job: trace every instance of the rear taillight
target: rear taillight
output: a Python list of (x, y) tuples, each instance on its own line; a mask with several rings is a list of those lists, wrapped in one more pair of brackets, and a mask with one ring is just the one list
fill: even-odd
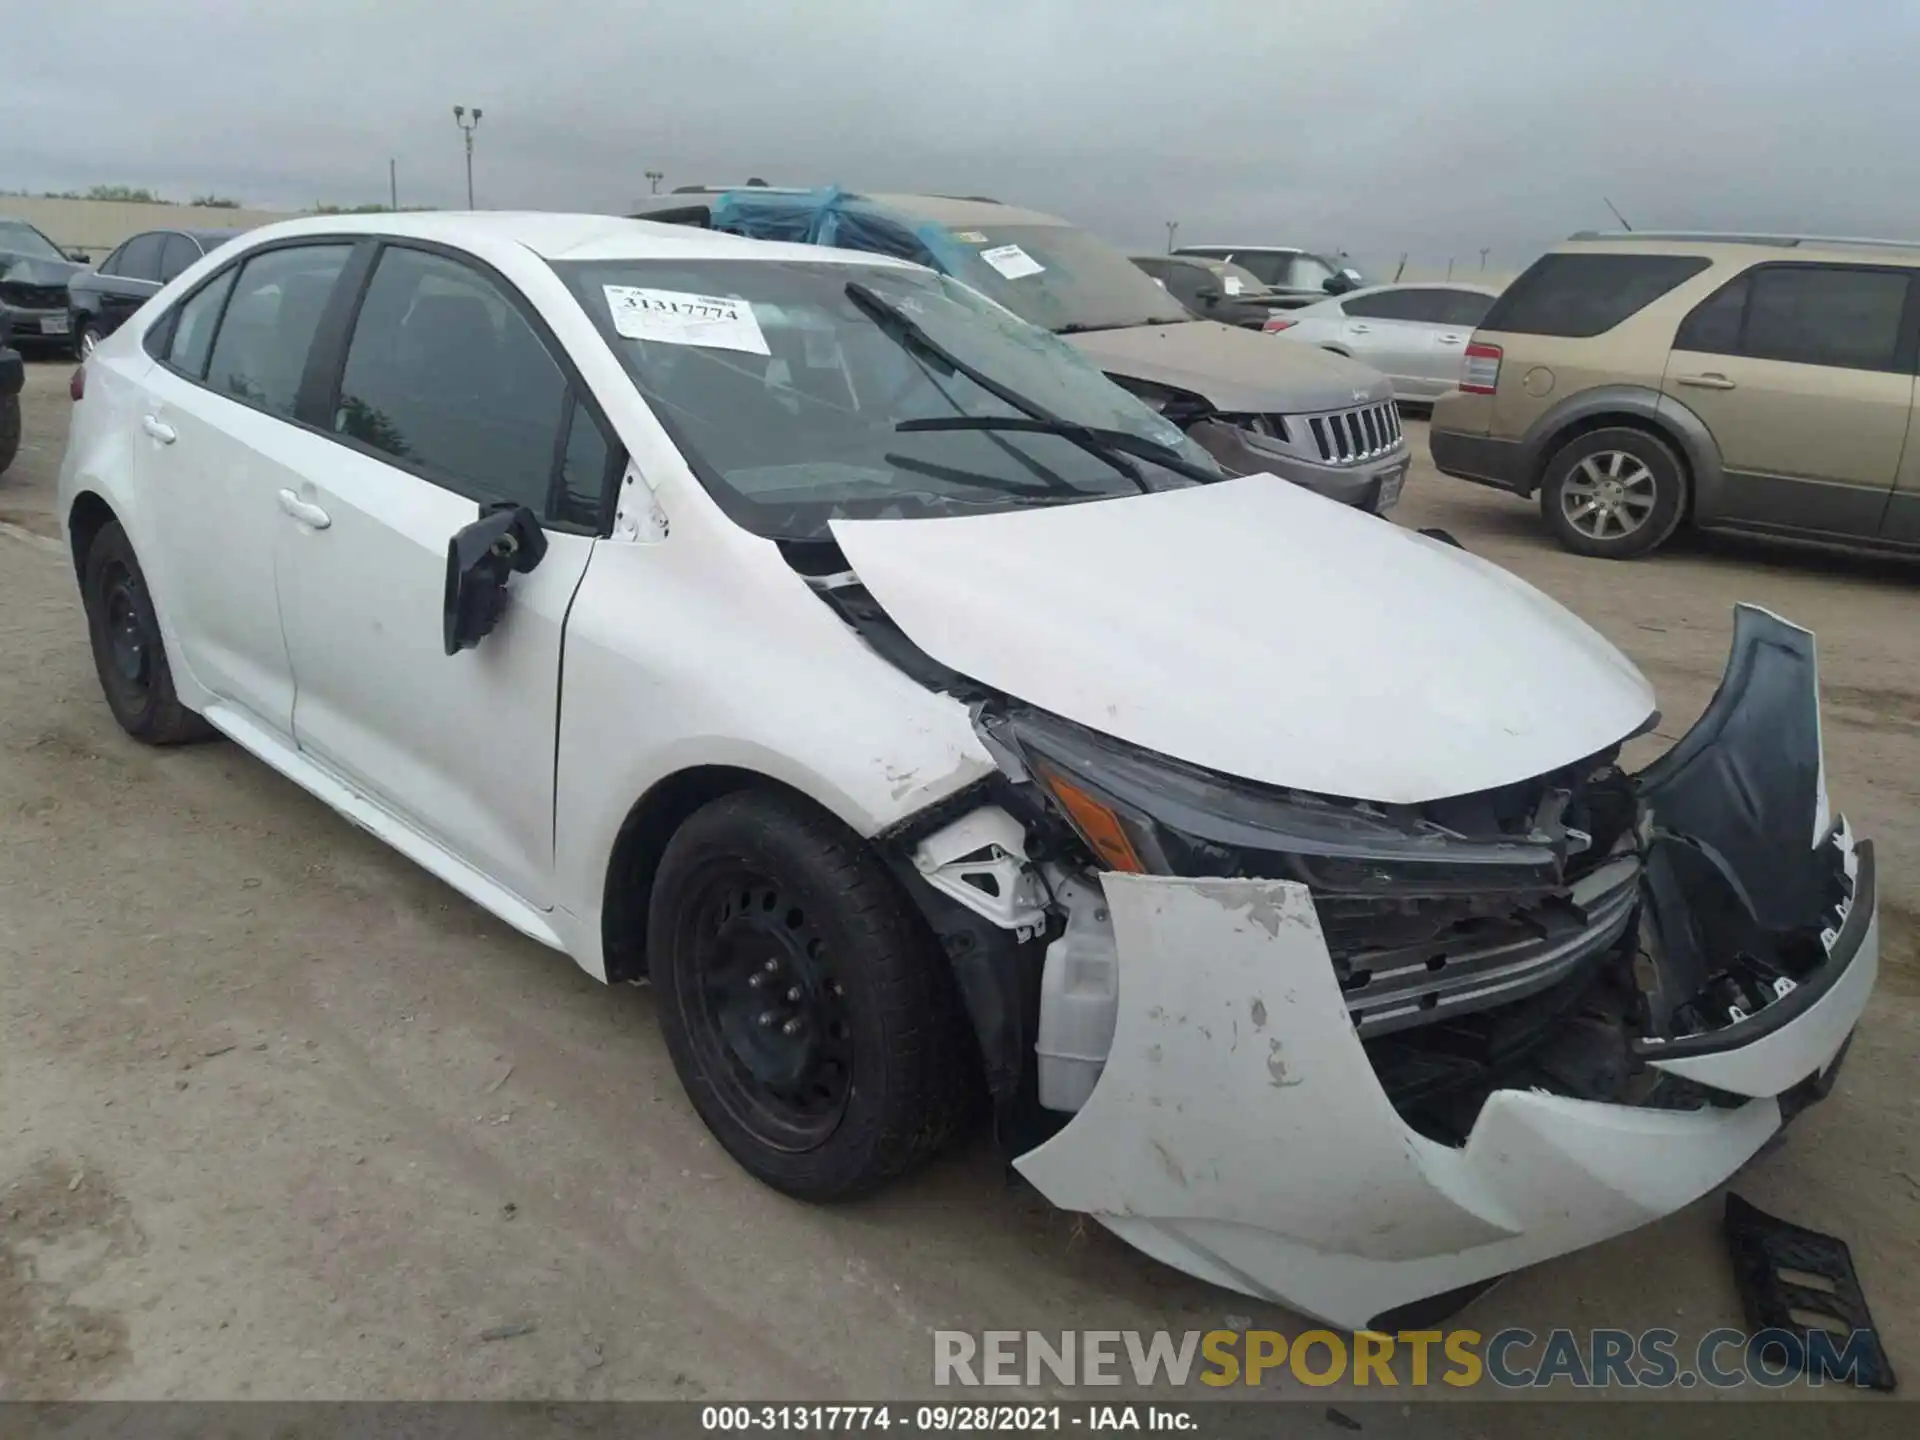
[(1476, 342), (1466, 346), (1460, 388), (1467, 393), (1492, 395), (1496, 393), (1503, 353), (1500, 346)]
[(1277, 333), (1293, 327), (1299, 323), (1297, 320), (1277, 317), (1270, 317), (1262, 326), (1263, 333)]
[(69, 394), (72, 401), (77, 402), (83, 399), (85, 392), (85, 377), (86, 373), (85, 364), (77, 366), (70, 379), (69, 386)]

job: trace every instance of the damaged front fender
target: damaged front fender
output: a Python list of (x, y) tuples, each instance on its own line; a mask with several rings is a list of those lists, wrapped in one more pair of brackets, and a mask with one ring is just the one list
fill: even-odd
[(1055, 1204), (1089, 1213), (1136, 1247), (1189, 1273), (1353, 1329), (1391, 1322), (1393, 1312), (1625, 1232), (1684, 1206), (1728, 1179), (1806, 1102), (1824, 1093), (1875, 982), (1878, 940), (1872, 848), (1827, 811), (1812, 636), (1763, 611), (1741, 607), (1726, 678), (1697, 726), (1634, 782), (1642, 809), (1640, 925), (1608, 962), (1641, 1003), (1609, 1012), (1647, 1085), (1566, 1094), (1513, 1078), (1485, 1095), (1458, 1145), (1422, 1133), (1394, 1107), (1354, 1026), (1309, 889), (1293, 881), (1103, 874), (1112, 919), (1118, 1004), (1111, 1046), (1091, 1093), (1061, 1131), (1014, 1163)]

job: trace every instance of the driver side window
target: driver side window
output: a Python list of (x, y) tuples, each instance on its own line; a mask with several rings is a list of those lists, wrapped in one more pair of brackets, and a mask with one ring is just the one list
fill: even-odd
[(528, 319), (491, 278), (465, 263), (431, 252), (391, 244), (382, 251), (361, 306), (348, 348), (333, 423), (336, 434), (405, 465), (439, 487), (479, 501), (523, 503), (544, 519), (595, 525), (612, 448), (591, 409), (574, 401), (568, 378)]

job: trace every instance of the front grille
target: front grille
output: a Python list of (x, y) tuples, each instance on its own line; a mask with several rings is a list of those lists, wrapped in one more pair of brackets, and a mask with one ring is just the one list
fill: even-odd
[(1334, 465), (1353, 465), (1372, 460), (1388, 453), (1404, 442), (1396, 403), (1390, 401), (1318, 415), (1294, 418), (1304, 421), (1323, 463)]
[(1378, 899), (1316, 898), (1316, 905), (1355, 1028), (1364, 1039), (1511, 1002), (1549, 987), (1619, 940), (1635, 912), (1640, 876), (1639, 860), (1630, 854), (1602, 864), (1560, 894), (1509, 903), (1491, 913), (1483, 906), (1439, 897), (1406, 901), (1397, 913), (1386, 910)]
[(16, 282), (0, 285), (0, 299), (4, 299), (8, 304), (25, 309), (65, 309), (68, 304), (68, 293), (64, 286), (34, 285)]

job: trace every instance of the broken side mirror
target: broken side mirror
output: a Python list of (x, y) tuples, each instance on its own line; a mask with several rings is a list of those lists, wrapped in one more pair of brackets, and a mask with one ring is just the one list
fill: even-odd
[(480, 518), (457, 533), (449, 540), (443, 606), (443, 637), (445, 652), (449, 657), (474, 646), (494, 629), (506, 607), (508, 579), (512, 573), (526, 573), (539, 565), (548, 544), (535, 514), (524, 505), (505, 502), (483, 508)]

